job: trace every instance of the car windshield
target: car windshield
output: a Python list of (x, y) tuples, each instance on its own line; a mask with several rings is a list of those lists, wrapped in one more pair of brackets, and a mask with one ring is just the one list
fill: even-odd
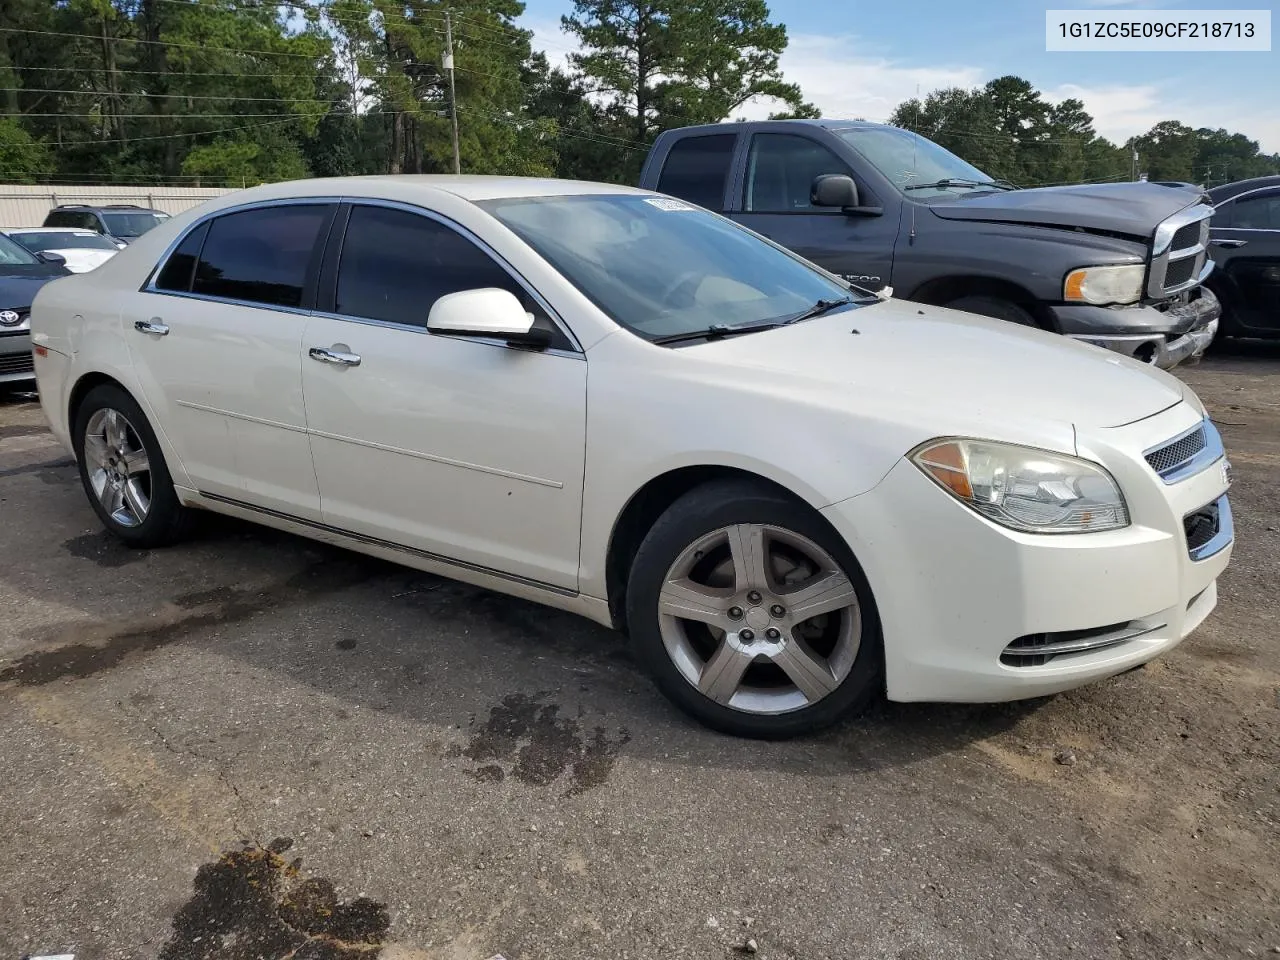
[(133, 238), (140, 236), (160, 223), (165, 218), (149, 212), (141, 213), (103, 213), (102, 215), (108, 232), (114, 236)]
[(732, 327), (780, 322), (811, 309), (818, 301), (848, 299), (851, 291), (799, 259), (763, 241), (732, 222), (684, 202), (668, 198), (621, 195), (496, 199), (479, 204), (524, 240), (616, 322), (645, 339), (673, 337), (721, 325)]
[(119, 246), (102, 235), (87, 231), (76, 232), (25, 232), (16, 234), (13, 238), (29, 250), (36, 252), (64, 249), (86, 249), (117, 250)]
[(0, 234), (0, 265), (13, 266), (21, 265), (26, 266), (41, 263), (34, 255), (17, 243), (6, 236)]
[[(977, 191), (973, 184), (990, 184), (992, 177), (930, 140), (905, 129), (885, 126), (843, 128), (835, 132), (853, 147), (900, 190), (915, 186), (912, 195), (919, 199)], [(938, 183), (945, 180), (966, 181), (969, 185)], [(927, 184), (940, 184), (924, 188), (918, 188)]]

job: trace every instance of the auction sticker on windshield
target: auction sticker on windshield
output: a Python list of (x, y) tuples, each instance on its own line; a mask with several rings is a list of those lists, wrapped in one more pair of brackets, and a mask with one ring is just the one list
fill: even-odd
[(666, 211), (688, 211), (695, 210), (695, 207), (682, 201), (668, 198), (646, 198), (645, 202)]

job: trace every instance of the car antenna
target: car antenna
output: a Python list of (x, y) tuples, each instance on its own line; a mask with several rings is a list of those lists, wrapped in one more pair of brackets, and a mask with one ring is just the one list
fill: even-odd
[[(915, 128), (919, 126), (920, 87), (917, 82), (917, 95), (914, 101), (913, 108), (914, 117), (912, 130), (913, 136), (913, 163), (912, 180), (918, 175), (918, 132)], [(911, 206), (911, 226), (909, 234), (909, 243), (913, 243), (916, 238), (916, 211), (914, 202)]]

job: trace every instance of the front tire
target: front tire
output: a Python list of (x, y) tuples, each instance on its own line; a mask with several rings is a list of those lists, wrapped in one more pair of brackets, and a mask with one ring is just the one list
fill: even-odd
[(189, 527), (190, 513), (179, 501), (157, 439), (141, 408), (127, 392), (113, 384), (104, 384), (91, 389), (77, 410), (73, 427), (73, 443), (82, 484), (92, 507), (108, 530), (128, 545), (143, 548), (163, 546), (180, 540)]
[(680, 708), (709, 727), (738, 736), (779, 740), (818, 731), (861, 708), (882, 691), (883, 660), (878, 618), (869, 585), (847, 545), (815, 511), (763, 485), (737, 480), (711, 482), (684, 495), (659, 518), (640, 546), (631, 570), (627, 598), (627, 622), (637, 655), (662, 692)]
[(1034, 316), (1022, 306), (1011, 301), (991, 296), (974, 295), (962, 297), (945, 304), (946, 308), (980, 315), (1002, 320), (1024, 326), (1035, 327), (1039, 326)]

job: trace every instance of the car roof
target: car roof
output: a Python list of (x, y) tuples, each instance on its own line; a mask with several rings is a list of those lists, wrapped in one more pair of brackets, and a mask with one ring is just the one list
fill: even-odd
[(788, 127), (815, 127), (838, 131), (852, 129), (878, 129), (882, 128), (901, 129), (892, 125), (856, 119), (822, 118), (795, 118), (779, 120), (730, 121), (676, 128), (665, 131), (663, 135), (676, 135), (717, 133), (750, 130), (764, 127), (774, 131)]
[(95, 232), (84, 228), (72, 227), (62, 227), (50, 226), (44, 227), (6, 228), (5, 232), (9, 234), (22, 233), (62, 233), (101, 236)]
[(1268, 187), (1280, 186), (1280, 175), (1271, 175), (1239, 181), (1211, 188), (1207, 192), (1215, 204), (1223, 202), (1241, 194)]

